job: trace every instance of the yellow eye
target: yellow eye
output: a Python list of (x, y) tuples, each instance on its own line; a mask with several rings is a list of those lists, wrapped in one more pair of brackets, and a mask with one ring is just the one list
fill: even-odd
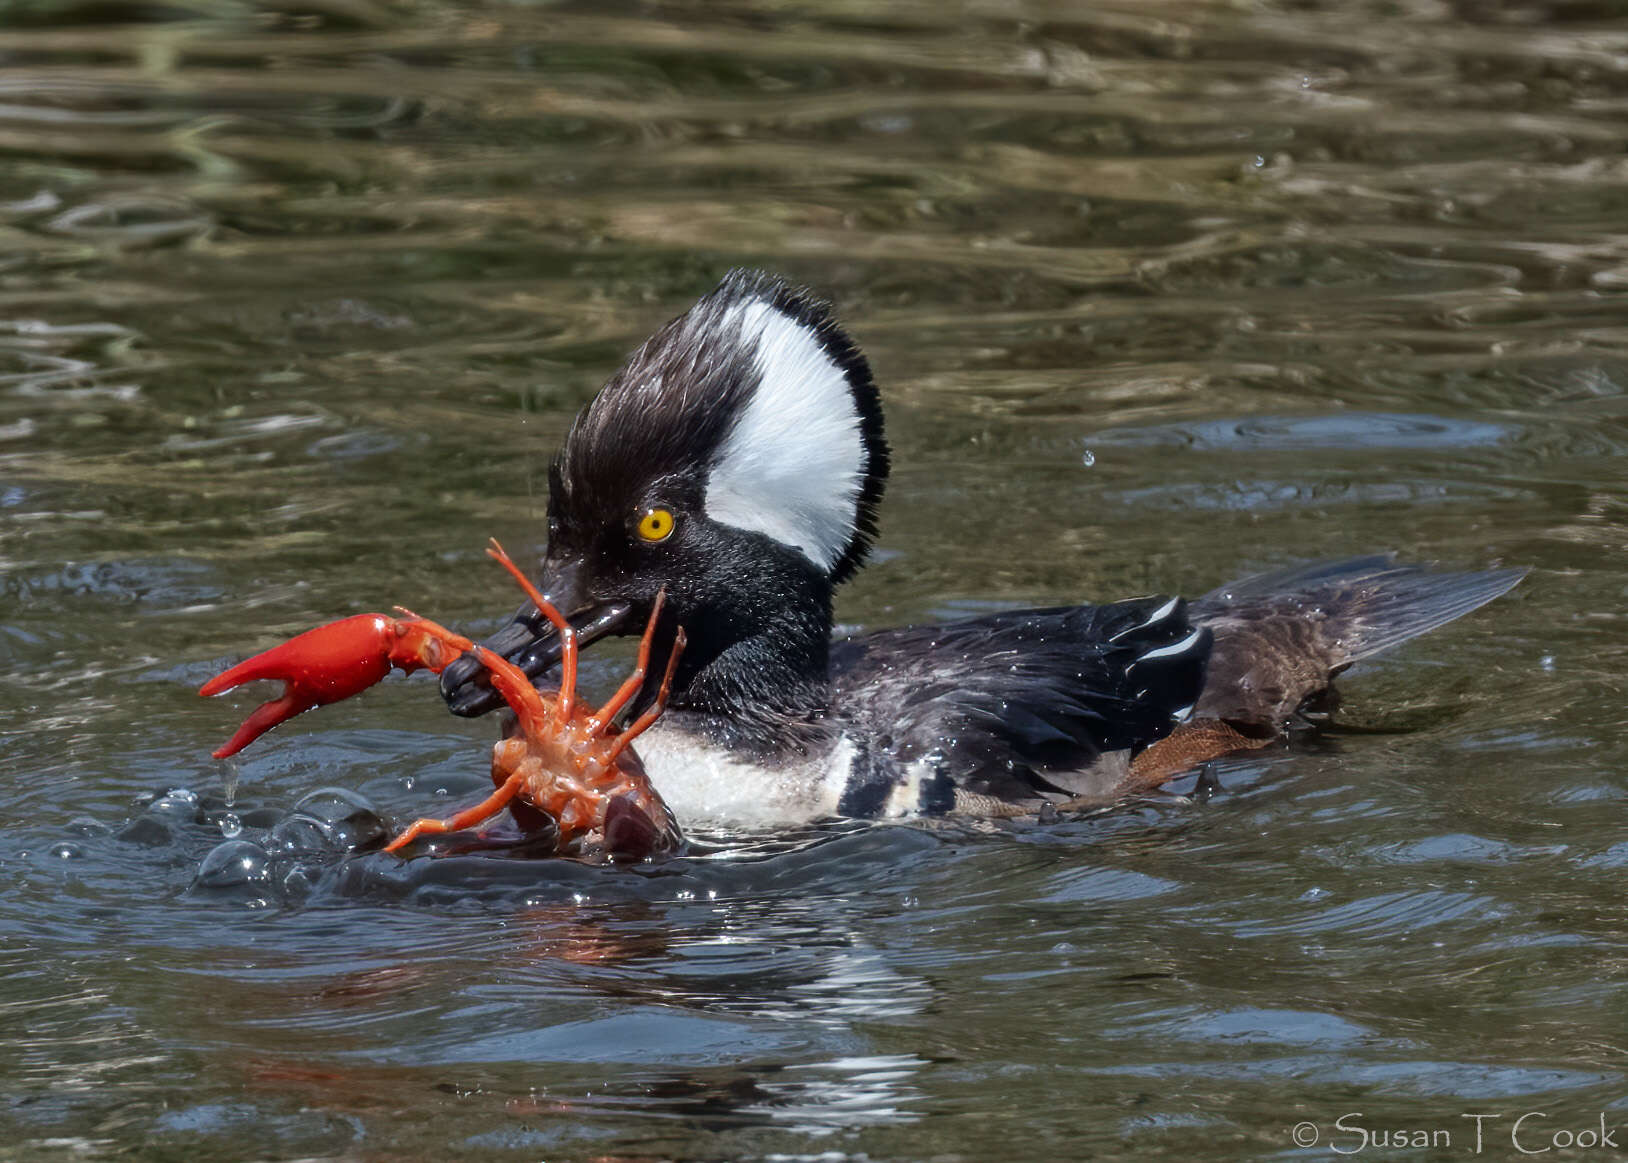
[(664, 541), (671, 535), (675, 527), (675, 518), (669, 510), (662, 508), (652, 508), (644, 512), (637, 526), (638, 535), (646, 542), (657, 543)]

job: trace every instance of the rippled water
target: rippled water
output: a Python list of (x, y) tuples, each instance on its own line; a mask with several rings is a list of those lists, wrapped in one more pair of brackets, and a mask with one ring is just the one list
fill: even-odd
[[(1628, 551), (1628, 24), (1613, 3), (1249, 3), (676, 5), (20, 0), (0, 23), (0, 968), (4, 1158), (949, 1158), (1291, 1154), (1294, 1124), (1350, 1150), (1362, 1127), (1445, 1130), (1465, 1155), (1481, 1112), (1491, 1154), (1526, 1111), (1525, 1146), (1628, 1116), (1628, 910), (1623, 907)], [(877, 627), (1018, 603), (1203, 590), (1253, 568), (1391, 548), (1417, 560), (1535, 567), (1509, 599), (1351, 674), (1336, 729), (1223, 764), (1207, 802), (1173, 795), (1053, 828), (822, 827), (793, 835), (708, 837), (690, 856), (653, 869), (594, 868), (491, 850), (407, 863), (350, 848), (482, 788), (491, 725), (451, 719), (426, 681), (395, 682), (283, 729), (229, 768), (207, 758), (254, 694), (204, 703), (193, 691), (223, 663), (322, 620), (401, 602), (478, 634), (514, 608), (512, 588), (480, 555), (486, 535), (536, 554), (547, 457), (571, 415), (635, 343), (738, 263), (774, 268), (832, 297), (877, 367), (897, 456), (877, 561), (842, 597), (845, 624)], [(628, 653), (596, 648), (588, 684), (611, 684)]]

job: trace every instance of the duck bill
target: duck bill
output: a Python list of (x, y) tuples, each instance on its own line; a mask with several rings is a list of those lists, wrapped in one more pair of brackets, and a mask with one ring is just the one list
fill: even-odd
[[(480, 644), (517, 665), (534, 683), (562, 658), (561, 636), (532, 602), (525, 603), (504, 627)], [(562, 611), (573, 629), (579, 649), (602, 638), (627, 632), (632, 612), (632, 604), (620, 601), (584, 601), (577, 591), (577, 570), (567, 569), (550, 571), (552, 583), (544, 586), (544, 595)], [(486, 669), (470, 654), (465, 654), (443, 670), (439, 686), (443, 698), (454, 715), (475, 718), (506, 705), (501, 696), (491, 689)]]

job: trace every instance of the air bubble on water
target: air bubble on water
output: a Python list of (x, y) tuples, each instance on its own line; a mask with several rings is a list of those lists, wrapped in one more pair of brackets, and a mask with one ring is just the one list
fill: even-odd
[(384, 824), (370, 803), (357, 793), (343, 787), (324, 787), (311, 792), (297, 802), (291, 814), (272, 828), (271, 838), (276, 846), (288, 851), (324, 852), (350, 851), (382, 838), (385, 832)]
[(1551, 655), (1544, 655), (1540, 660), (1540, 666), (1542, 670), (1548, 673), (1553, 673), (1556, 669), (1557, 664), (1555, 656)]
[(588, 897), (581, 893), (573, 893), (571, 897), (573, 903), (580, 906), (588, 902)]
[(256, 843), (243, 840), (228, 840), (215, 847), (201, 860), (193, 881), (193, 888), (217, 891), (252, 887), (260, 890), (269, 884), (271, 878), (270, 855)]
[(1092, 450), (1088, 448), (1083, 451), (1081, 460), (1083, 467), (1089, 468), (1094, 466), (1096, 462), (1096, 458)]
[(1256, 155), (1252, 164), (1257, 169), (1265, 167), (1266, 163), (1266, 159), (1261, 155)]
[(374, 809), (371, 803), (360, 794), (343, 787), (329, 786), (313, 790), (294, 804), (294, 812), (302, 812), (326, 823), (336, 823), (349, 818), (358, 812), (374, 813)]
[(319, 877), (318, 871), (307, 866), (295, 865), (284, 874), (282, 888), (285, 897), (299, 899), (309, 896), (317, 884)]
[(244, 828), (240, 819), (234, 812), (226, 812), (219, 818), (219, 825), (222, 836), (227, 839), (233, 839), (241, 835)]
[(335, 847), (331, 825), (301, 811), (277, 822), (270, 831), (269, 842), (274, 849), (292, 853), (303, 852), (313, 853), (332, 851)]
[(60, 859), (72, 859), (81, 857), (83, 853), (79, 846), (68, 842), (60, 842), (50, 847), (47, 854), (52, 857)]
[(190, 789), (182, 787), (169, 790), (154, 800), (149, 806), (149, 810), (156, 813), (179, 814), (189, 814), (197, 808), (198, 795)]

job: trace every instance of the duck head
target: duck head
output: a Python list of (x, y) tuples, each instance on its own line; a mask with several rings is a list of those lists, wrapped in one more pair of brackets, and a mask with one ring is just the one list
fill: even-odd
[[(819, 300), (765, 273), (735, 270), (718, 287), (642, 345), (576, 417), (550, 469), (547, 547), (537, 585), (566, 614), (583, 645), (612, 634), (641, 633), (659, 591), (667, 595), (657, 642), (665, 645), (682, 625), (689, 640), (674, 685), (673, 705), (734, 717), (754, 707), (796, 715), (825, 684), (833, 588), (860, 569), (869, 550), (889, 464), (879, 399), (866, 360)], [(528, 603), (486, 645), (537, 678), (560, 658), (559, 637)], [(468, 655), (443, 673), (442, 692), (454, 713), (477, 716), (501, 705)]]

